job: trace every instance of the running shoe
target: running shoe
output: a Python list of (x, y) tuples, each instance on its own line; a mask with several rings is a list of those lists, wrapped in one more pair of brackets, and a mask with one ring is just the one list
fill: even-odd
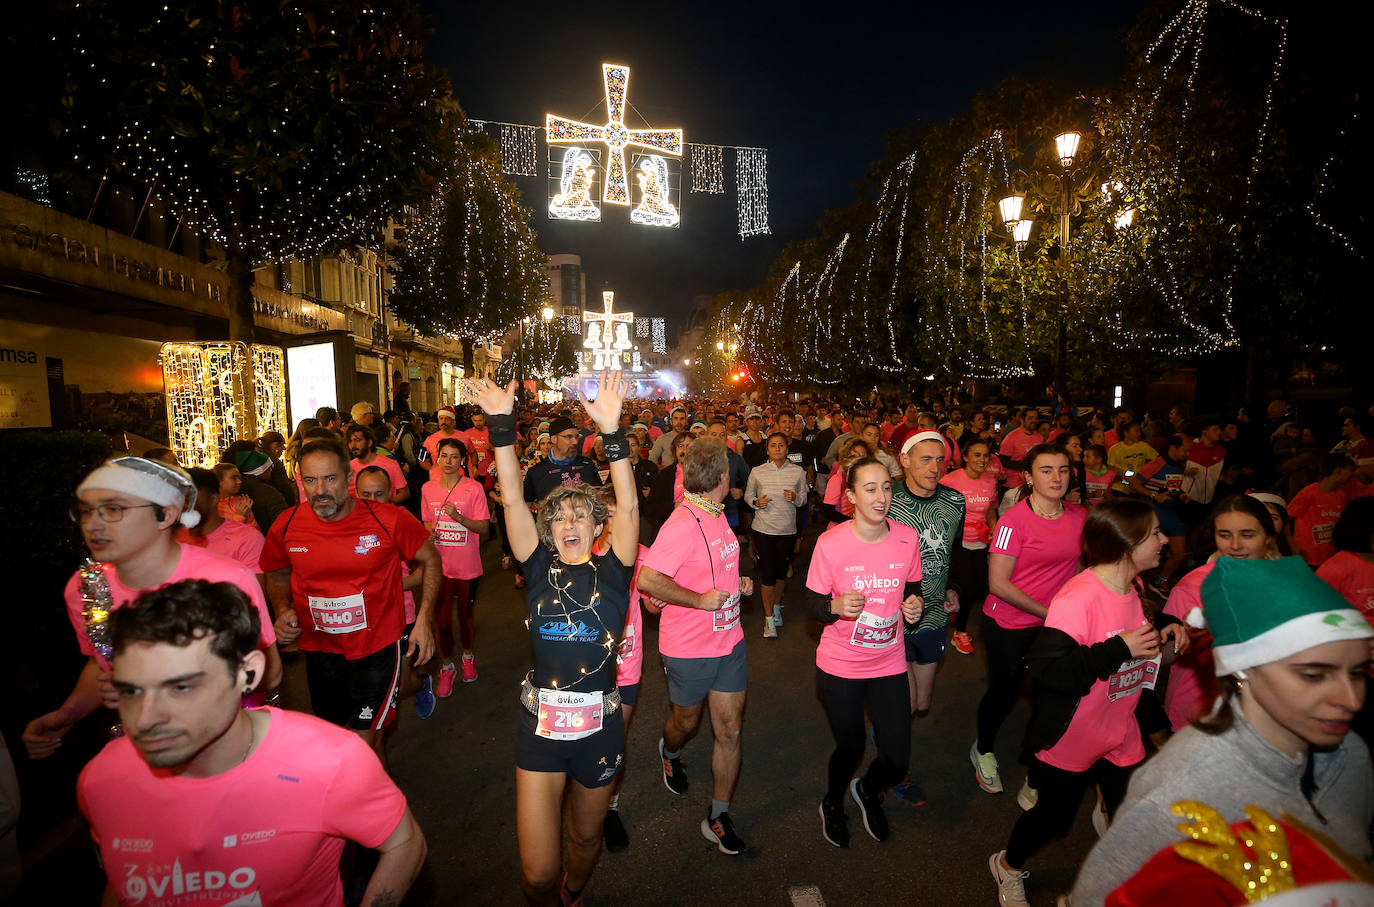
[(1006, 851), (1002, 850), (989, 857), (989, 868), (999, 888), (999, 903), (1005, 907), (1030, 907), (1024, 889), (1024, 880), (1029, 877), (1029, 872), (1010, 869), (1002, 866)]
[(477, 680), (477, 670), (475, 666), (475, 655), (468, 654), (463, 656), (461, 662), (461, 666), (462, 678), (464, 683), (470, 683)]
[(514, 588), (518, 590), (526, 589), (527, 585), (527, 581), (522, 575), (517, 574), (514, 583)]
[(510, 570), (513, 565), (513, 557), (506, 555), (501, 558), (501, 570)]
[(746, 844), (736, 833), (728, 812), (723, 812), (714, 818), (703, 819), (701, 825), (702, 836), (717, 845), (720, 852), (727, 855), (737, 855), (744, 852), (747, 848)]
[(627, 831), (615, 808), (609, 809), (603, 823), (603, 837), (606, 849), (611, 852), (623, 852), (629, 847), (629, 840)]
[(1028, 777), (1024, 782), (1016, 797), (1017, 803), (1024, 811), (1028, 811), (1034, 808), (1038, 800), (1038, 791), (1030, 785)]
[(1108, 818), (1104, 810), (1100, 794), (1094, 806), (1091, 819), (1093, 827), (1099, 838), (1104, 836), (1109, 826)]
[(776, 628), (781, 628), (783, 624), (783, 605), (775, 605), (773, 608), (773, 620)]
[(426, 675), (422, 686), (415, 694), (416, 711), (419, 719), (427, 719), (432, 715), (436, 707), (437, 703), (433, 690), (433, 676)]
[(664, 741), (661, 737), (658, 745), (662, 763), (663, 779), (666, 787), (675, 795), (684, 796), (688, 789), (688, 780), (680, 758), (670, 758), (664, 755)]
[(451, 696), (457, 672), (457, 668), (451, 663), (445, 663), (441, 668), (439, 679), (437, 686), (437, 696), (440, 698), (447, 698)]
[(819, 806), (819, 811), (822, 821), (822, 832), (825, 839), (836, 847), (847, 848), (850, 842), (850, 836), (844, 812), (842, 806), (833, 804), (826, 800), (822, 800)]
[(849, 790), (853, 799), (858, 806), (864, 826), (873, 839), (880, 842), (887, 840), (889, 836), (889, 825), (881, 806), (879, 796), (870, 794), (864, 789), (861, 779), (851, 779)]
[(892, 787), (892, 793), (899, 801), (909, 806), (917, 807), (926, 805), (927, 799), (922, 789), (909, 777)]
[(970, 748), (970, 758), (975, 769), (977, 784), (988, 793), (1003, 793), (1003, 788), (998, 769), (998, 761), (993, 753), (983, 754), (979, 753), (976, 741)]
[(566, 884), (567, 877), (565, 873), (559, 889), (559, 907), (584, 907), (584, 900), (582, 892), (574, 899)]
[(763, 638), (775, 639), (778, 638), (778, 634), (774, 619), (768, 616), (765, 620), (765, 626), (763, 632)]
[(975, 650), (969, 634), (965, 632), (956, 631), (952, 636), (952, 645), (955, 650), (961, 654), (970, 655), (975, 654)]

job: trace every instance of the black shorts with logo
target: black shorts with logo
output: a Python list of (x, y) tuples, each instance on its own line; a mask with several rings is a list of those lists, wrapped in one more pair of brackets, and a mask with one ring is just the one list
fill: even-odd
[(315, 716), (353, 730), (382, 729), (394, 721), (401, 672), (402, 642), (398, 640), (363, 658), (349, 659), (341, 654), (310, 651), (306, 652), (307, 683)]
[(564, 773), (584, 787), (590, 789), (603, 787), (613, 780), (623, 760), (625, 733), (622, 709), (618, 709), (604, 717), (602, 728), (590, 736), (577, 740), (549, 740), (534, 733), (537, 722), (534, 716), (522, 708), (517, 730), (516, 766), (526, 771)]

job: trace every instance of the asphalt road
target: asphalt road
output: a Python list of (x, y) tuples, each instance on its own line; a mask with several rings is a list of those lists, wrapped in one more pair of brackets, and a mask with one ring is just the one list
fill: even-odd
[[(811, 541), (809, 537), (789, 587), (780, 639), (763, 640), (761, 606), (746, 599), (743, 615), (748, 641), (750, 683), (744, 730), (744, 766), (730, 812), (750, 849), (744, 856), (725, 857), (700, 835), (699, 825), (710, 801), (710, 722), (683, 753), (691, 788), (684, 798), (673, 796), (663, 785), (655, 748), (668, 707), (666, 684), (657, 650), (657, 619), (646, 615), (644, 677), (627, 745), (628, 775), (619, 806), (632, 840), (627, 852), (604, 855), (586, 893), (589, 904), (601, 906), (815, 903), (813, 887), (826, 905), (995, 905), (998, 897), (987, 866), (988, 855), (1003, 848), (1019, 810), (1014, 799), (1025, 773), (1015, 757), (1029, 708), (1023, 699), (1003, 730), (997, 749), (1007, 793), (989, 796), (976, 785), (967, 754), (974, 734), (974, 712), (986, 678), (983, 658), (949, 651), (938, 677), (933, 709), (914, 723), (912, 771), (930, 799), (927, 806), (913, 809), (887, 798), (892, 837), (882, 844), (869, 839), (850, 803), (852, 846), (840, 851), (821, 838), (817, 811), (832, 743), (814, 687), (814, 657), (818, 627), (803, 618), (800, 594)], [(531, 665), (523, 593), (513, 589), (513, 574), (499, 570), (500, 546), (488, 541), (484, 551), (485, 576), (477, 601), (477, 682), (459, 685), (426, 722), (416, 718), (413, 701), (403, 701), (389, 749), (390, 765), (429, 841), (429, 859), (407, 903), (417, 905), (520, 905), (513, 760), (518, 684)], [(74, 834), (25, 880), (27, 893), (41, 892), (46, 903), (97, 903), (100, 879), (90, 848), (72, 822)], [(1086, 798), (1071, 836), (1035, 855), (1027, 888), (1032, 904), (1049, 905), (1072, 884), (1073, 874), (1094, 840)], [(308, 709), (303, 662), (288, 663), (282, 706)], [(978, 644), (979, 616), (970, 625)]]

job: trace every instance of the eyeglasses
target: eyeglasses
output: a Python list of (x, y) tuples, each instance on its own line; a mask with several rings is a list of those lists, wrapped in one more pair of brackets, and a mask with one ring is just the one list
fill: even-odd
[(136, 505), (102, 504), (92, 508), (74, 504), (69, 507), (68, 513), (72, 520), (80, 525), (85, 525), (90, 519), (92, 515), (98, 514), (101, 520), (106, 523), (120, 522), (124, 517), (126, 511), (131, 509), (152, 508), (160, 506), (155, 504)]

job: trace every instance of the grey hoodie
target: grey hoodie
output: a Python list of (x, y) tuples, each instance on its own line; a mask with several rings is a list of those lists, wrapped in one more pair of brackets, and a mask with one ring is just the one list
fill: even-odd
[[(1369, 863), (1372, 850), (1367, 833), (1374, 810), (1374, 775), (1367, 746), (1355, 733), (1348, 734), (1336, 750), (1314, 755), (1315, 791), (1311, 804), (1300, 790), (1306, 760), (1292, 759), (1261, 737), (1244, 717), (1238, 703), (1232, 703), (1236, 719), (1232, 728), (1221, 735), (1209, 735), (1193, 727), (1184, 728), (1134, 774), (1125, 799), (1108, 831), (1089, 854), (1078, 875), (1071, 897), (1071, 907), (1100, 907), (1108, 895), (1138, 871), (1158, 850), (1184, 839), (1177, 826), (1183, 820), (1168, 809), (1179, 800), (1198, 800), (1214, 808), (1230, 823), (1245, 820), (1244, 808), (1253, 803), (1277, 818), (1281, 810), (1333, 838), (1347, 852)], [(1319, 819), (1313, 804), (1326, 820)]]

